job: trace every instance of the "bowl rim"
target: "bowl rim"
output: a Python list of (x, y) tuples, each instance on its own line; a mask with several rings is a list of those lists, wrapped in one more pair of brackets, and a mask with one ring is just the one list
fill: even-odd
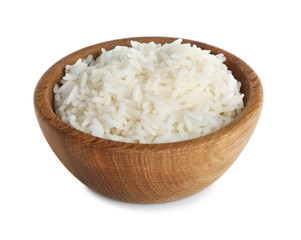
[[(77, 55), (83, 55), (84, 52), (87, 56), (90, 49), (98, 48), (100, 53), (100, 49), (108, 44), (120, 45), (120, 41), (128, 44), (131, 41), (149, 42), (153, 41), (163, 43), (167, 42), (169, 43), (180, 38), (170, 37), (134, 37), (117, 39), (99, 43), (82, 48), (62, 58), (52, 65), (41, 77), (36, 86), (34, 93), (34, 106), (37, 118), (46, 123), (50, 127), (55, 129), (61, 134), (67, 135), (76, 141), (92, 146), (106, 148), (111, 148), (143, 150), (151, 149), (152, 150), (165, 150), (175, 146), (179, 147), (183, 145), (187, 146), (187, 145), (196, 147), (202, 142), (206, 142), (223, 136), (232, 131), (234, 134), (241, 129), (247, 124), (251, 124), (252, 118), (258, 111), (261, 112), (263, 101), (263, 88), (260, 79), (253, 69), (246, 63), (236, 56), (220, 48), (201, 42), (182, 38), (182, 43), (189, 43), (198, 45), (202, 45), (202, 49), (214, 50), (216, 52), (222, 53), (227, 57), (227, 61), (231, 56), (231, 61), (238, 65), (241, 71), (248, 75), (247, 76), (250, 90), (249, 98), (241, 113), (231, 122), (220, 129), (209, 134), (192, 139), (177, 142), (157, 143), (132, 143), (116, 141), (108, 139), (100, 138), (76, 129), (70, 125), (64, 122), (57, 116), (53, 110), (53, 88), (54, 84), (47, 84), (52, 73), (55, 72), (64, 70), (67, 64), (75, 64), (68, 62), (69, 59)], [(52, 96), (48, 94), (51, 92)]]

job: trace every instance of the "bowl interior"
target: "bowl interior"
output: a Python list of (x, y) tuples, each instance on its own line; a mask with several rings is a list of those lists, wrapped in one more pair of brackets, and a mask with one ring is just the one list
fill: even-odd
[[(79, 50), (63, 58), (53, 65), (42, 77), (36, 89), (43, 88), (43, 91), (39, 91), (39, 101), (44, 101), (45, 113), (49, 118), (51, 114), (53, 120), (57, 123), (56, 126), (62, 129), (62, 125), (70, 131), (69, 127), (75, 131), (79, 132), (79, 131), (67, 125), (59, 118), (58, 118), (54, 112), (53, 99), (54, 98), (53, 89), (54, 85), (59, 83), (65, 73), (65, 66), (68, 65), (73, 64), (80, 58), (84, 59), (91, 54), (95, 58), (99, 56), (102, 48), (109, 50), (113, 49), (116, 45), (126, 46), (130, 46), (131, 41), (133, 40), (146, 43), (152, 41), (163, 44), (172, 42), (178, 38), (156, 37), (139, 37), (137, 38), (132, 38), (122, 39), (105, 42), (87, 47)], [(262, 102), (262, 88), (259, 79), (254, 71), (245, 63), (240, 59), (224, 50), (207, 44), (191, 40), (183, 39), (183, 43), (189, 43), (194, 44), (203, 49), (210, 50), (212, 54), (218, 54), (223, 53), (227, 59), (225, 63), (237, 80), (241, 82), (241, 91), (244, 95), (244, 100), (245, 107), (242, 112), (230, 125), (236, 124), (246, 113), (252, 111), (261, 106)], [(86, 138), (90, 137), (91, 142), (95, 142), (95, 137), (91, 136), (91, 135), (80, 132), (80, 134), (87, 135)], [(259, 103), (260, 104), (250, 104), (251, 101)], [(223, 129), (228, 127), (228, 125), (222, 128)], [(206, 135), (207, 136), (213, 133)]]

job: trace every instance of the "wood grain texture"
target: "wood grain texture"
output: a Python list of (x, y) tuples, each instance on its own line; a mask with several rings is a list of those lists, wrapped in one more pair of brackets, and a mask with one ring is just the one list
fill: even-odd
[(75, 52), (63, 58), (48, 69), (37, 84), (34, 94), (34, 106), (38, 122), (45, 137), (53, 151), (69, 171), (84, 184), (90, 188), (106, 196), (117, 200), (136, 203), (156, 203), (169, 202), (188, 197), (202, 190), (218, 179), (232, 164), (237, 158), (247, 143), (253, 132), (260, 116), (263, 102), (263, 91), (261, 83), (257, 75), (245, 62), (233, 55), (221, 49), (200, 42), (183, 39), (184, 43), (188, 42), (209, 50), (214, 54), (223, 53), (227, 59), (226, 64), (233, 74), (242, 84), (241, 90), (245, 95), (245, 109), (233, 122), (221, 129), (209, 135), (191, 140), (181, 142), (160, 144), (144, 144), (124, 143), (98, 138), (79, 131), (64, 123), (53, 111), (53, 86), (60, 81), (64, 74), (64, 67), (68, 64), (74, 64), (78, 58), (84, 58), (91, 54), (95, 57), (99, 56), (101, 47), (107, 50), (113, 49), (117, 45), (130, 46), (130, 40), (136, 40), (142, 42), (170, 43), (176, 38), (158, 37), (139, 37), (110, 41), (94, 45)]

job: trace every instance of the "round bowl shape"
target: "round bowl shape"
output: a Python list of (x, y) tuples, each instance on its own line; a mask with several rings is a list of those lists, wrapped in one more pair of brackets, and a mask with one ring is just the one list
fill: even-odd
[(242, 83), (241, 91), (245, 94), (244, 101), (245, 107), (241, 114), (230, 124), (215, 132), (199, 138), (180, 142), (159, 144), (139, 144), (119, 142), (103, 139), (81, 132), (66, 124), (53, 111), (53, 90), (54, 84), (59, 83), (64, 74), (65, 65), (74, 63), (80, 58), (86, 58), (90, 53), (96, 58), (100, 53), (101, 48), (108, 50), (113, 49), (116, 45), (130, 46), (130, 41), (134, 40), (146, 43), (152, 41), (156, 43), (170, 43), (177, 38), (159, 37), (139, 37), (132, 38), (115, 40), (101, 43), (81, 49), (61, 59), (47, 70), (41, 78), (36, 87), (34, 95), (34, 106), (38, 122), (45, 137), (53, 151), (68, 170), (86, 186), (108, 197), (121, 201), (137, 203), (158, 203), (174, 201), (190, 196), (207, 187), (219, 178), (232, 164), (237, 158), (247, 143), (253, 132), (260, 116), (263, 102), (263, 91), (261, 83), (257, 75), (245, 62), (233, 55), (219, 48), (210, 45), (195, 41), (183, 39), (183, 43), (195, 44), (200, 48), (210, 50), (212, 54), (223, 53), (227, 59), (225, 63), (232, 72), (236, 79)]

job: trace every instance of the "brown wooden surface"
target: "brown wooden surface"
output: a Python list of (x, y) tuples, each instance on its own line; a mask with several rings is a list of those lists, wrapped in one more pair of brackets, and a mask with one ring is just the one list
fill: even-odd
[(255, 128), (261, 112), (263, 101), (263, 90), (259, 79), (255, 72), (244, 62), (235, 56), (223, 50), (204, 43), (188, 40), (182, 41), (192, 43), (203, 49), (210, 49), (212, 54), (224, 53), (227, 59), (226, 64), (232, 71), (234, 76), (243, 83), (241, 90), (245, 95), (245, 109), (233, 122), (220, 130), (206, 136), (182, 142), (161, 144), (142, 144), (124, 143), (103, 139), (81, 132), (66, 124), (56, 116), (53, 110), (53, 86), (60, 81), (64, 74), (65, 65), (75, 63), (78, 58), (84, 58), (88, 55), (98, 56), (102, 47), (109, 51), (117, 45), (129, 46), (131, 40), (161, 43), (172, 42), (176, 38), (154, 37), (142, 37), (110, 41), (94, 45), (75, 52), (63, 58), (48, 69), (37, 84), (34, 95), (34, 105), (37, 118), (43, 133), (50, 146), (60, 160), (72, 174), (88, 187), (108, 197), (122, 201), (138, 203), (157, 203), (173, 201), (187, 197), (200, 191), (214, 182), (228, 169), (239, 155), (247, 143)]

